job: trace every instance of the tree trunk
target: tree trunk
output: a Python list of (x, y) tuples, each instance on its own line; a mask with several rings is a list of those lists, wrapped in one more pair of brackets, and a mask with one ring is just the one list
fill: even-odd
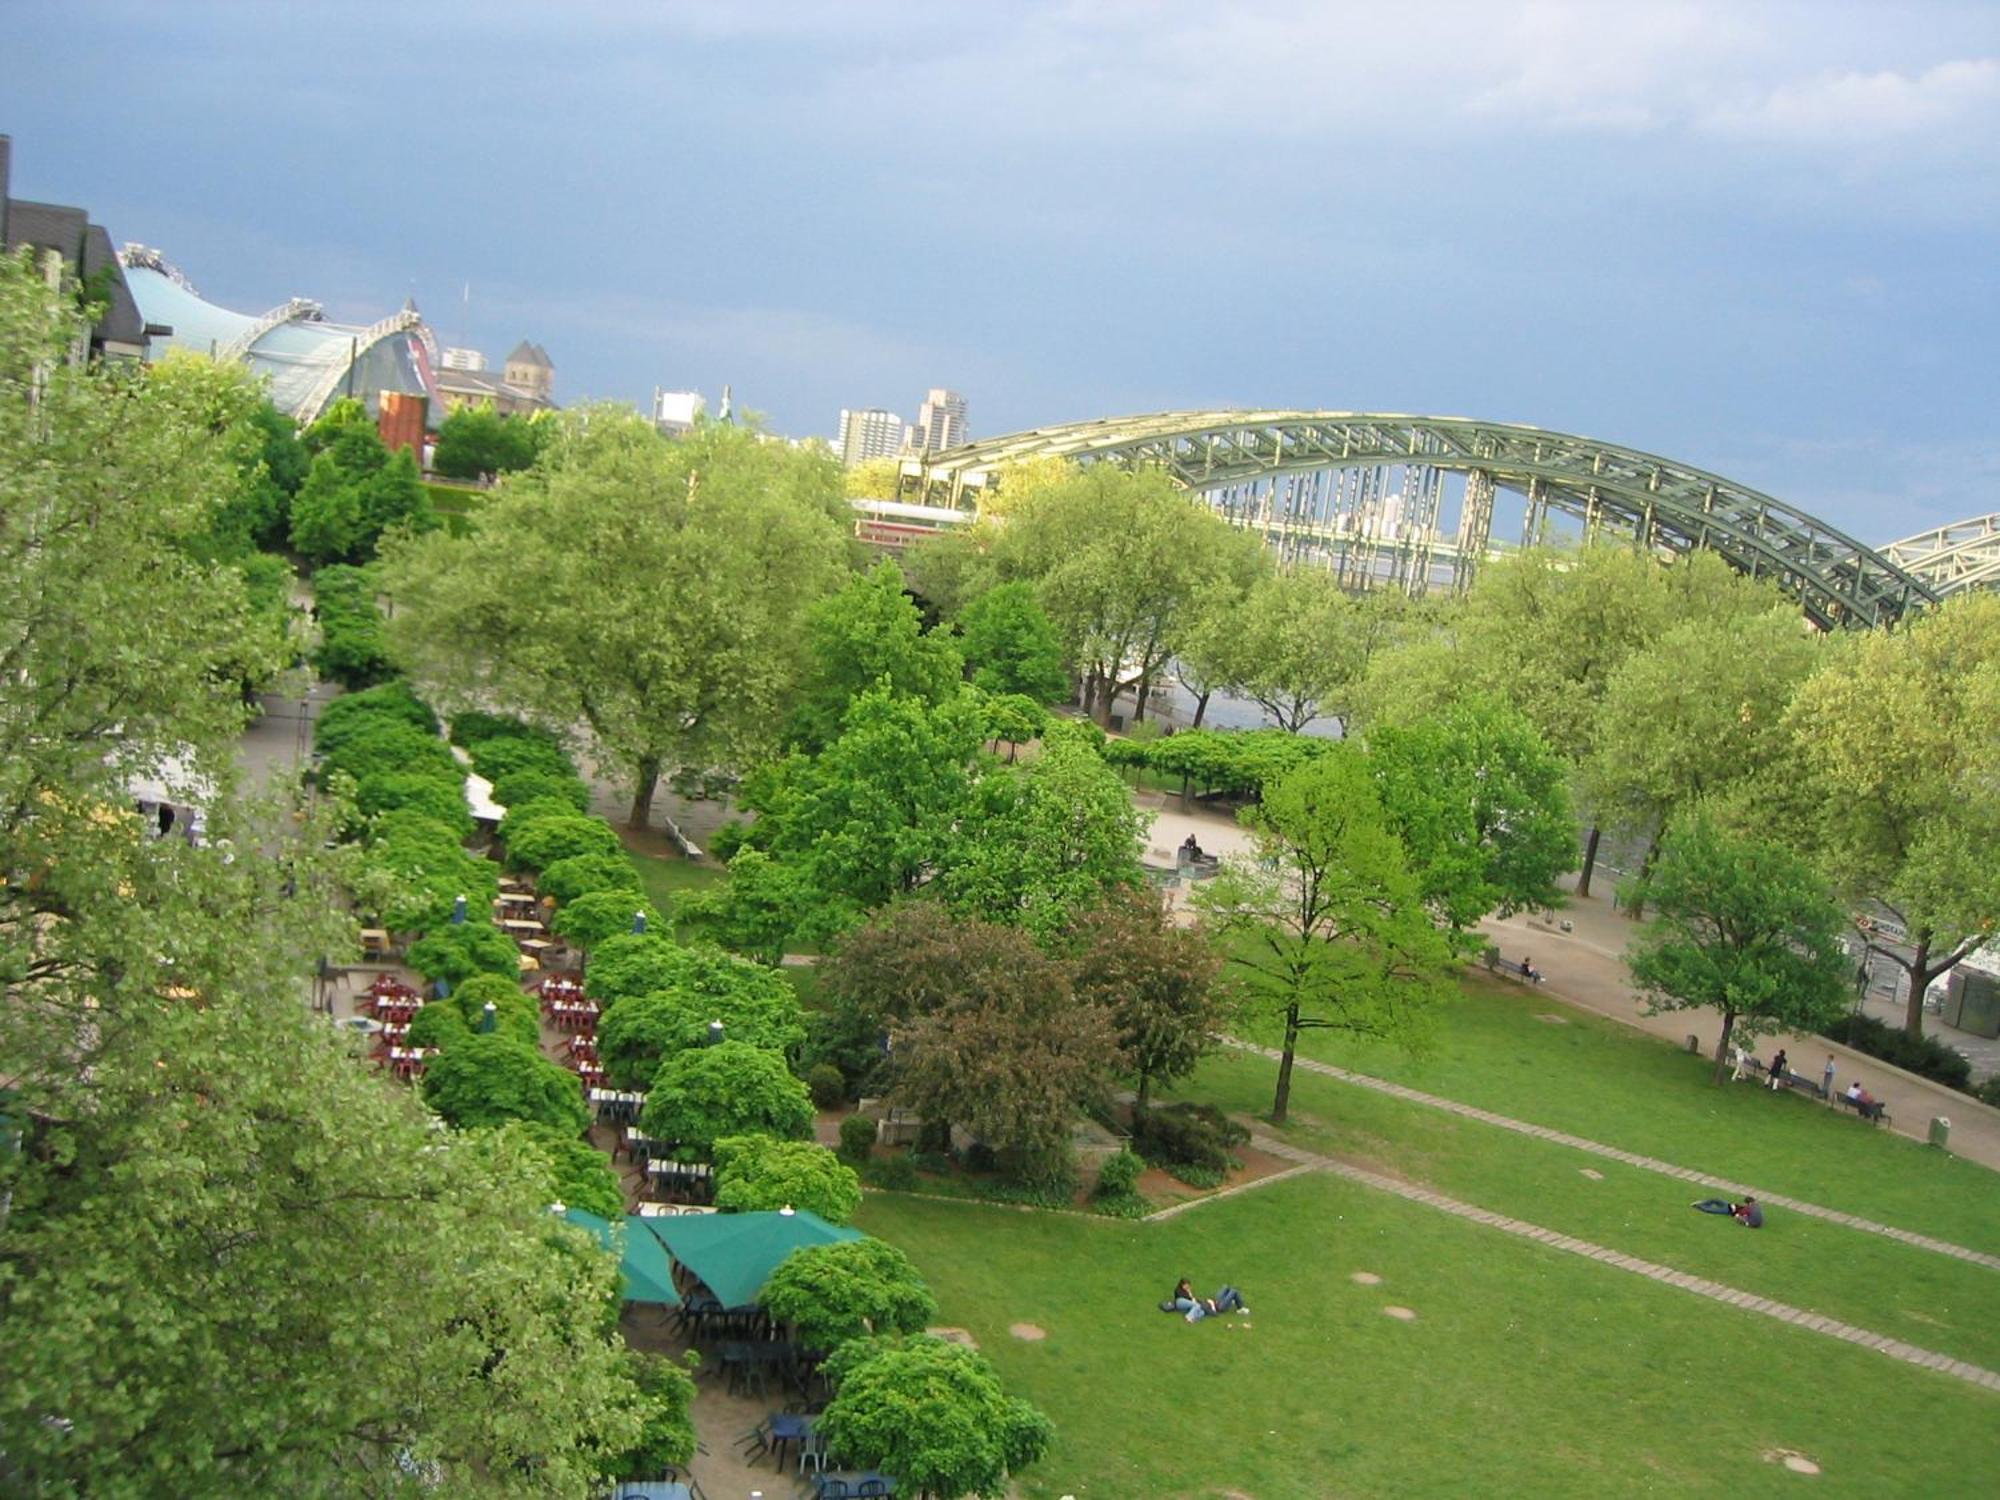
[(1138, 1086), (1135, 1098), (1134, 1113), (1135, 1118), (1142, 1116), (1148, 1111), (1151, 1079), (1150, 1074), (1144, 1069), (1140, 1069), (1138, 1077)]
[(1213, 689), (1202, 690), (1195, 698), (1195, 709), (1191, 729), (1200, 729)]
[(1601, 836), (1601, 829), (1593, 824), (1588, 834), (1580, 876), (1575, 892), (1578, 896), (1587, 898), (1590, 894), (1591, 881)]
[(1926, 926), (1911, 935), (1915, 938), (1913, 955), (1904, 965), (1909, 975), (1909, 989), (1904, 1026), (1905, 1033), (1914, 1040), (1923, 1036), (1923, 1003), (1927, 981), (1932, 935)]
[(649, 825), (650, 809), (661, 774), (661, 759), (657, 756), (640, 758), (637, 764), (637, 777), (634, 797), (627, 825), (634, 829), (646, 829)]
[(1144, 720), (1152, 685), (1150, 674), (1140, 677), (1137, 687), (1135, 707), (1132, 722), (1137, 723)]
[(1299, 1031), (1299, 1006), (1294, 1004), (1287, 1008), (1285, 1033), (1271, 1119), (1274, 1125), (1283, 1125), (1287, 1118), (1290, 1086)]
[(1634, 900), (1627, 914), (1634, 920), (1642, 918), (1646, 903), (1646, 883), (1655, 864), (1660, 850), (1660, 837), (1656, 833), (1643, 859), (1634, 890)]
[(1723, 1013), (1723, 1024), (1716, 1051), (1712, 1082), (1719, 1086), (1725, 1082), (1728, 1049), (1736, 1017), (1734, 1012), (1726, 1010)]

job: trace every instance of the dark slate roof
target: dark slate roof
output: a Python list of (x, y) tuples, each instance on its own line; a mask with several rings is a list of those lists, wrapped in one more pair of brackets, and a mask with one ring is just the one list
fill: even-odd
[(146, 324), (137, 307), (107, 232), (102, 226), (92, 224), (87, 227), (81, 269), (86, 281), (109, 267), (109, 274), (105, 281), (105, 311), (95, 329), (98, 339), (144, 345)]
[(6, 248), (11, 252), (25, 245), (58, 252), (73, 266), (80, 264), (88, 222), (86, 213), (79, 208), (13, 199), (9, 205)]
[(100, 226), (90, 224), (84, 209), (22, 200), (11, 200), (6, 207), (6, 249), (11, 252), (25, 245), (58, 252), (83, 281), (103, 276), (106, 311), (93, 330), (96, 340), (141, 344), (145, 341), (144, 325), (107, 232)]

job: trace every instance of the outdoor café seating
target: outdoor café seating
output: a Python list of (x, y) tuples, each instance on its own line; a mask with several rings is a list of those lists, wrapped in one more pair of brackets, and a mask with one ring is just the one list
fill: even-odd
[(386, 1059), (394, 1077), (407, 1081), (412, 1081), (423, 1076), (429, 1060), (437, 1055), (438, 1048), (413, 1048), (393, 1045), (388, 1051)]
[(599, 1123), (629, 1125), (636, 1121), (647, 1096), (642, 1092), (613, 1090), (596, 1086), (588, 1090), (587, 1099), (594, 1109)]

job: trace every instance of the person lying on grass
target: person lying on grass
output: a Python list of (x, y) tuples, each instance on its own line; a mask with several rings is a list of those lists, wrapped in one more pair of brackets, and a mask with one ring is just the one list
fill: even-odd
[(1741, 1204), (1733, 1204), (1721, 1199), (1706, 1199), (1695, 1202), (1692, 1206), (1700, 1212), (1731, 1216), (1748, 1228), (1762, 1228), (1764, 1223), (1763, 1211), (1754, 1196), (1747, 1195)]
[(1185, 1320), (1190, 1323), (1198, 1322), (1208, 1317), (1239, 1311), (1248, 1316), (1248, 1310), (1239, 1291), (1232, 1286), (1225, 1285), (1213, 1298), (1204, 1299), (1196, 1298), (1185, 1313)]

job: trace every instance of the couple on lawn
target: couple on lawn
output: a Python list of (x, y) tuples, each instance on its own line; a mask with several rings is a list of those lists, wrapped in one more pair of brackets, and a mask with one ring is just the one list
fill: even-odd
[(1194, 1323), (1208, 1317), (1235, 1311), (1249, 1315), (1239, 1290), (1226, 1284), (1213, 1298), (1202, 1299), (1193, 1292), (1190, 1280), (1184, 1276), (1178, 1281), (1170, 1298), (1160, 1304), (1162, 1311), (1183, 1313), (1187, 1322)]

